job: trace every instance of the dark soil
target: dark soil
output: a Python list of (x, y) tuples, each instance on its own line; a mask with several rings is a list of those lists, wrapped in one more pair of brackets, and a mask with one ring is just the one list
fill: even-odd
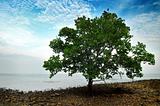
[(106, 84), (98, 84), (93, 86), (93, 96), (89, 96), (87, 92), (87, 87), (70, 88), (62, 90), (58, 90), (40, 91), (33, 91), (35, 92), (30, 91), (26, 93), (21, 91), (1, 88), (0, 91), (0, 106), (160, 106), (160, 80), (156, 79), (157, 80), (147, 80), (131, 82), (120, 83)]

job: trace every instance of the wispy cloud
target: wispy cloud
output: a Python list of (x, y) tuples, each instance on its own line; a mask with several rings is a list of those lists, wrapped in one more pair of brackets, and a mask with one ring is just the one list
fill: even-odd
[(34, 5), (36, 2), (36, 0), (9, 0), (8, 4), (11, 8), (16, 10), (16, 13), (21, 14), (25, 14), (31, 12), (32, 12), (32, 11), (35, 7), (35, 5)]
[(156, 6), (160, 6), (160, 1), (157, 1), (153, 2), (153, 5)]
[(132, 43), (135, 44), (139, 41), (144, 43), (148, 46), (147, 47), (148, 50), (156, 55), (156, 62), (160, 63), (159, 62), (158, 59), (160, 55), (160, 50), (159, 52), (160, 44), (160, 30), (159, 32), (160, 24), (160, 14), (156, 12), (152, 12), (148, 13), (145, 13), (139, 14), (134, 17), (130, 19), (126, 20), (127, 25), (130, 26), (131, 30), (131, 34), (133, 35)]
[(62, 1), (56, 0), (52, 1), (48, 0), (38, 0), (36, 4), (39, 8), (43, 8), (45, 10), (38, 16), (38, 20), (42, 22), (45, 22), (52, 23), (59, 28), (65, 26), (69, 26), (73, 27), (74, 23), (73, 23), (75, 18), (76, 19), (77, 17), (85, 15), (85, 16), (90, 17), (92, 16), (91, 12), (93, 8), (91, 5), (86, 2), (82, 0), (60, 0)]
[(131, 32), (135, 34), (137, 36), (145, 36), (143, 37), (152, 36), (160, 36), (159, 27), (160, 29), (160, 14), (155, 12), (150, 12), (152, 13), (144, 13), (137, 15), (131, 19), (129, 19), (128, 18), (127, 23), (131, 28)]

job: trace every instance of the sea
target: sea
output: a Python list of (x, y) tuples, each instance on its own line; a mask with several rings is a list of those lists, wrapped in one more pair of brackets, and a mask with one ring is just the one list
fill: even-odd
[[(0, 88), (13, 89), (22, 91), (26, 92), (31, 91), (41, 91), (53, 89), (63, 89), (72, 87), (76, 87), (85, 86), (87, 85), (87, 81), (80, 73), (72, 75), (73, 76), (68, 76), (68, 74), (63, 73), (59, 73), (50, 79), (48, 74), (0, 74)], [(97, 79), (95, 81), (94, 79), (94, 84), (101, 83), (111, 83), (124, 82), (128, 82), (140, 80), (155, 79), (160, 79), (160, 74), (143, 74), (145, 75), (141, 78), (135, 78), (134, 80), (127, 78), (124, 74), (121, 79), (121, 77), (117, 75), (112, 78), (105, 81), (101, 81)]]

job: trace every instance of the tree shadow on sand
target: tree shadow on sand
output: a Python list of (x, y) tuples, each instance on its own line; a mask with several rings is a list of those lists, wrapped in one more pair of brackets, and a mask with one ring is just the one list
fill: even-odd
[(92, 95), (89, 95), (87, 87), (81, 87), (75, 88), (77, 87), (72, 88), (64, 89), (66, 90), (61, 90), (61, 92), (65, 92), (65, 94), (69, 95), (82, 96), (86, 97), (91, 96), (107, 96), (113, 94), (133, 94), (136, 92), (132, 90), (134, 89), (132, 89), (121, 87), (113, 87), (106, 84), (107, 85), (103, 84), (97, 84), (93, 86), (93, 90)]

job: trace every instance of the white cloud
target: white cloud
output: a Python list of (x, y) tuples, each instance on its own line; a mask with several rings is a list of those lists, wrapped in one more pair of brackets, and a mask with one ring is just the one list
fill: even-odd
[(159, 27), (160, 29), (160, 14), (155, 12), (150, 12), (152, 13), (143, 13), (136, 16), (131, 19), (129, 19), (126, 21), (127, 23), (131, 28), (131, 33), (134, 33), (136, 37), (137, 36), (147, 36), (145, 37), (150, 36), (160, 36)]
[[(51, 38), (42, 38), (36, 37), (30, 32), (26, 30), (19, 28), (15, 28), (13, 29), (6, 29), (5, 32), (4, 32), (0, 30), (0, 43), (1, 41), (0, 49), (0, 53), (7, 54), (20, 54), (33, 56), (42, 58), (46, 58), (50, 56), (51, 52), (51, 50), (48, 46), (49, 44), (49, 40), (50, 42)], [(12, 31), (15, 30), (17, 31)], [(13, 32), (10, 32), (11, 31)]]
[(62, 1), (56, 0), (52, 1), (48, 0), (37, 0), (37, 1), (36, 5), (40, 8), (43, 8), (44, 10), (40, 16), (38, 16), (38, 20), (42, 22), (48, 22), (54, 24), (57, 28), (58, 29), (65, 26), (73, 27), (74, 23), (73, 23), (75, 18), (76, 19), (77, 17), (85, 15), (85, 16), (90, 17), (91, 17), (91, 11), (93, 7), (86, 2), (81, 0), (75, 0), (77, 1), (71, 0), (60, 0)]
[(0, 8), (1, 6), (0, 10), (1, 14), (0, 13), (0, 17), (2, 13), (16, 14), (17, 10), (16, 8), (12, 8), (11, 5), (10, 7), (8, 3), (1, 3), (0, 1)]
[(48, 47), (49, 41), (52, 39), (48, 37), (42, 38), (43, 37), (38, 37), (35, 32), (29, 29), (28, 30), (28, 25), (30, 25), (30, 21), (25, 17), (17, 16), (15, 17), (9, 16), (6, 14), (0, 14), (2, 16), (0, 20), (0, 53), (7, 54), (20, 54), (34, 56), (42, 58), (46, 58), (50, 56), (51, 52), (51, 49)]
[(160, 14), (153, 12), (151, 13), (146, 13), (140, 14), (136, 16), (131, 19), (128, 19), (126, 22), (129, 27), (130, 25), (131, 30), (131, 34), (133, 35), (132, 43), (134, 44), (138, 42), (136, 41), (144, 42), (147, 46), (148, 50), (152, 51), (150, 52), (160, 53), (160, 49), (159, 51), (160, 45), (160, 34), (159, 30), (160, 26)]
[(152, 3), (154, 4), (152, 5), (156, 6), (160, 6), (160, 1), (157, 1)]
[(29, 19), (23, 16), (17, 16), (13, 18), (9, 21), (13, 24), (14, 22), (14, 24), (19, 25), (30, 25), (30, 23)]
[(1, 6), (0, 11), (0, 18), (1, 16), (0, 20), (1, 26), (0, 27), (2, 27), (4, 25), (8, 25), (8, 27), (11, 25), (16, 25), (14, 26), (19, 25), (30, 25), (30, 22), (28, 18), (19, 13), (19, 10), (16, 8), (11, 7), (9, 4), (5, 3), (0, 3), (0, 8)]
[(131, 5), (128, 3), (132, 2), (129, 0), (125, 0), (125, 2), (119, 2), (117, 6), (118, 6), (117, 9), (117, 11), (120, 11), (126, 8), (127, 7), (132, 7), (128, 5)]

